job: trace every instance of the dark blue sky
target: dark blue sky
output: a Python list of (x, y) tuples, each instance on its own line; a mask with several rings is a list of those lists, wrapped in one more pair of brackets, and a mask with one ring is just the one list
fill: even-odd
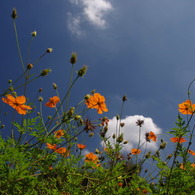
[[(88, 65), (89, 69), (87, 75), (77, 83), (75, 88), (72, 93), (72, 104), (79, 101), (86, 94), (95, 89), (100, 93), (106, 97), (109, 112), (105, 115), (111, 118), (120, 113), (121, 97), (125, 94), (129, 100), (125, 103), (124, 116), (142, 115), (146, 117), (152, 118), (154, 123), (165, 132), (169, 131), (174, 125), (175, 120), (177, 116), (177, 105), (187, 99), (187, 88), (190, 81), (194, 79), (195, 65), (195, 14), (194, 9), (195, 5), (195, 1), (167, 0), (141, 0), (137, 1), (129, 0), (96, 0), (92, 1), (86, 0), (41, 0), (37, 1), (23, 0), (1, 0), (0, 5), (0, 30), (1, 64), (0, 68), (1, 74), (1, 90), (6, 88), (8, 79), (15, 79), (22, 71), (16, 47), (11, 15), (12, 8), (16, 8), (18, 12), (17, 25), (22, 52), (26, 61), (28, 43), (31, 37), (31, 32), (37, 30), (37, 37), (34, 39), (31, 50), (31, 64), (48, 48), (53, 48), (53, 53), (49, 54), (41, 60), (33, 70), (36, 74), (40, 69), (49, 68), (53, 70), (51, 75), (46, 78), (33, 84), (27, 94), (32, 95), (32, 90), (37, 91), (41, 86), (44, 90), (44, 100), (56, 94), (51, 87), (53, 82), (58, 84), (60, 93), (63, 95), (67, 89), (70, 69), (69, 58), (73, 51), (78, 54), (78, 69), (84, 64)], [(194, 98), (194, 84), (191, 89), (192, 95), (192, 101)], [(1, 109), (7, 109), (7, 107), (1, 105)]]

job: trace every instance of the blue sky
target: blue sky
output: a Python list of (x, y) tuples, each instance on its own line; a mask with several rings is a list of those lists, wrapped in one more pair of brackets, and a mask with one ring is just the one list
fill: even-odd
[[(4, 90), (7, 86), (7, 79), (13, 79), (23, 71), (18, 57), (11, 16), (12, 8), (16, 8), (19, 16), (16, 21), (18, 30), (19, 38), (24, 59), (26, 59), (28, 43), (31, 37), (31, 32), (37, 30), (37, 37), (34, 39), (31, 50), (31, 59), (30, 63), (32, 63), (48, 48), (53, 48), (53, 53), (49, 54), (33, 69), (34, 73), (40, 69), (49, 68), (53, 70), (51, 75), (31, 86), (27, 94), (32, 95), (32, 90), (37, 91), (41, 86), (44, 90), (44, 100), (55, 95), (52, 86), (53, 81), (58, 84), (61, 95), (67, 87), (70, 69), (69, 58), (72, 52), (78, 53), (78, 69), (84, 64), (88, 65), (89, 69), (86, 76), (78, 82), (72, 94), (72, 106), (93, 89), (105, 96), (109, 110), (105, 115), (111, 119), (120, 112), (121, 102), (121, 96), (126, 95), (129, 101), (125, 102), (124, 117), (139, 115), (141, 117), (151, 118), (156, 126), (151, 129), (151, 126), (146, 124), (144, 132), (152, 130), (158, 133), (164, 133), (168, 131), (173, 127), (178, 113), (177, 109), (177, 105), (187, 99), (187, 88), (191, 80), (194, 80), (195, 48), (195, 13), (194, 11), (195, 1), (167, 0), (162, 1), (158, 0), (141, 0), (137, 1), (129, 0), (60, 0), (56, 1), (52, 0), (41, 0), (37, 1), (23, 0), (1, 0), (0, 5), (0, 30), (1, 64), (0, 69), (1, 73), (1, 89)], [(134, 127), (128, 124), (128, 120), (125, 120), (126, 125), (126, 129)], [(194, 95), (194, 84), (191, 91), (193, 101)], [(6, 109), (5, 105), (0, 105), (1, 110)], [(134, 131), (130, 132), (134, 135)]]

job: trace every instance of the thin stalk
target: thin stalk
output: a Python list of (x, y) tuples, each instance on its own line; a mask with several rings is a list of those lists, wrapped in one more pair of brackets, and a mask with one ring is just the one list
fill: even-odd
[(14, 19), (13, 21), (14, 29), (16, 39), (16, 43), (19, 56), (22, 66), (24, 72), (25, 70), (25, 68), (22, 56), (19, 42), (17, 30), (16, 24)]

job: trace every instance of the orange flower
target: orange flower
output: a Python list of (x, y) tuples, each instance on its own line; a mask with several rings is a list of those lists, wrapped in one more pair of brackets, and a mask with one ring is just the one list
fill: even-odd
[(171, 141), (175, 143), (176, 142), (182, 143), (187, 141), (182, 137), (178, 138), (180, 137), (174, 137), (169, 139), (171, 140)]
[(150, 131), (149, 134), (148, 138), (154, 141), (155, 143), (156, 141), (156, 139), (157, 137), (154, 132)]
[(53, 144), (46, 143), (47, 147), (48, 148), (52, 150), (56, 150), (57, 149), (57, 145), (55, 144), (51, 145)]
[(81, 144), (77, 144), (77, 147), (81, 150), (85, 149), (86, 147), (86, 145)]
[(195, 155), (195, 152), (192, 150), (188, 150), (188, 153), (192, 154), (190, 155)]
[(194, 168), (195, 168), (195, 163), (192, 163), (190, 166)]
[(54, 134), (54, 137), (59, 138), (64, 135), (64, 131), (61, 129), (59, 130), (54, 132), (55, 136)]
[(123, 183), (118, 183), (118, 186), (122, 187), (123, 185)]
[(105, 97), (99, 94), (100, 93), (95, 93), (95, 94), (90, 96), (89, 99), (85, 100), (87, 101), (85, 102), (88, 108), (97, 109), (98, 114), (102, 114), (103, 112), (107, 112), (108, 110), (105, 103)]
[(180, 165), (180, 169), (186, 170), (185, 165), (186, 164), (182, 163)]
[(96, 164), (98, 161), (98, 156), (91, 152), (85, 155), (85, 158), (86, 156), (85, 162), (92, 162)]
[(193, 114), (195, 110), (195, 104), (191, 104), (193, 103), (189, 100), (186, 100), (186, 101), (178, 105), (179, 109), (178, 107), (179, 112), (181, 112), (183, 114)]
[(2, 101), (6, 103), (16, 110), (19, 114), (25, 115), (27, 113), (27, 109), (33, 109), (30, 106), (24, 105), (26, 102), (26, 97), (24, 96), (20, 96), (16, 97), (16, 98), (11, 95), (6, 95), (6, 98), (2, 98)]
[(135, 155), (141, 153), (141, 150), (139, 149), (133, 149), (132, 148), (131, 153)]
[(56, 105), (59, 101), (60, 103), (60, 100), (58, 96), (54, 96), (54, 97), (49, 98), (49, 103), (48, 101), (45, 105), (48, 107), (52, 107), (50, 108), (56, 107)]
[(66, 147), (62, 147), (58, 148), (54, 151), (60, 154), (65, 154), (67, 151)]

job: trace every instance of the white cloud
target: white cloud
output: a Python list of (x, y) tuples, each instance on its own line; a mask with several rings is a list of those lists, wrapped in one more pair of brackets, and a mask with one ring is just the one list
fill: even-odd
[[(124, 119), (121, 120), (122, 123), (125, 123), (125, 126), (121, 128), (121, 133), (125, 134), (124, 135), (124, 141), (128, 140), (128, 144), (125, 145), (123, 149), (124, 152), (131, 152), (129, 151), (133, 148), (137, 148), (139, 139), (139, 128), (140, 127), (136, 126), (136, 121), (139, 120), (144, 120), (144, 123), (141, 129), (141, 133), (140, 140), (141, 140), (140, 145), (142, 145), (145, 141), (146, 143), (145, 137), (145, 133), (152, 131), (156, 134), (160, 134), (162, 130), (153, 122), (152, 118), (141, 116), (143, 115), (135, 115), (133, 116), (128, 116)], [(111, 118), (109, 122), (107, 136), (111, 136), (109, 140), (112, 143), (114, 143), (114, 141), (112, 137), (113, 134), (116, 133), (116, 127), (117, 121), (115, 116), (112, 120)], [(147, 149), (150, 150), (155, 150), (158, 148), (159, 144), (158, 135), (157, 136), (157, 142), (153, 142), (151, 139), (151, 142), (147, 142)], [(146, 146), (146, 144), (144, 144), (141, 149), (142, 150), (144, 150)]]
[(85, 31), (81, 30), (81, 23), (85, 21), (87, 21), (91, 24), (99, 28), (105, 28), (107, 24), (105, 17), (105, 15), (113, 9), (113, 8), (110, 2), (106, 0), (69, 0), (70, 2), (71, 3), (81, 8), (81, 12), (74, 16), (70, 13), (67, 14), (70, 15), (68, 19), (68, 28), (72, 33), (77, 35), (79, 36)]
[(75, 17), (71, 15), (73, 14), (69, 13), (67, 14), (68, 16), (68, 28), (72, 34), (77, 35), (79, 37), (83, 35), (84, 35), (84, 31), (82, 30), (80, 26), (81, 20), (81, 18), (79, 16)]
[(106, 26), (106, 22), (104, 18), (104, 15), (110, 11), (111, 9), (112, 11), (112, 6), (109, 1), (103, 0), (82, 0), (82, 3), (84, 7), (83, 10), (83, 12), (89, 22), (96, 26), (100, 27), (104, 27)]

